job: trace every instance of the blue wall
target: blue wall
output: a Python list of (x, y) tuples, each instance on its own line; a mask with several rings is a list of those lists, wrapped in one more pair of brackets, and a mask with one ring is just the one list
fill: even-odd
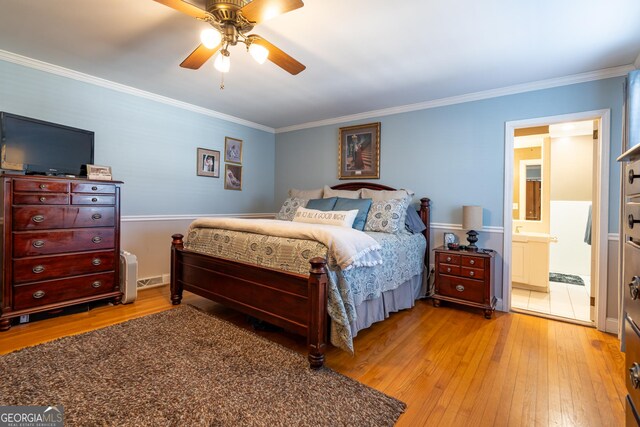
[[(461, 224), (461, 205), (476, 204), (484, 206), (484, 225), (489, 226), (503, 226), (504, 162), (505, 122), (556, 115), (604, 109), (611, 109), (611, 133), (610, 204), (609, 231), (617, 232), (619, 193), (619, 167), (615, 160), (621, 149), (621, 137), (623, 96), (622, 89), (624, 78), (620, 77), (584, 83), (411, 112), (354, 122), (276, 134), (275, 204), (285, 200), (288, 188), (293, 187), (307, 189), (337, 182), (338, 127), (381, 121), (381, 183), (396, 187), (410, 188), (416, 192), (416, 197), (428, 196), (432, 199), (433, 222)], [(571, 167), (571, 159), (566, 159), (567, 167)]]
[[(75, 127), (95, 131), (95, 164), (111, 165), (114, 178), (125, 182), (122, 195), (122, 215), (203, 214), (257, 212), (273, 212), (275, 138), (273, 134), (128, 94), (6, 62), (0, 60), (0, 110)], [(225, 135), (243, 140), (243, 191), (223, 190), (224, 164), (219, 179), (196, 176), (196, 147), (218, 150), (223, 154)]]

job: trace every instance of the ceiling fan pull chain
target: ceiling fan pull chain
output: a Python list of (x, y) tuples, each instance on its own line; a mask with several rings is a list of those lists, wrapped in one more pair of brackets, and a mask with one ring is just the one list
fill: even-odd
[(221, 77), (220, 90), (224, 90), (225, 86), (224, 85), (224, 73), (221, 73)]

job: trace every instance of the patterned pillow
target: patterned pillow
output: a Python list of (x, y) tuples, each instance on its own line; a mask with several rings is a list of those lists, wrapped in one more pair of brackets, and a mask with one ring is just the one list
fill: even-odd
[(288, 221), (292, 221), (298, 207), (305, 207), (309, 199), (307, 199), (292, 197), (287, 199), (286, 199), (278, 214), (276, 215), (276, 219)]
[(319, 224), (334, 225), (342, 227), (351, 228), (354, 221), (358, 213), (358, 210), (340, 211), (324, 211), (309, 209), (303, 207), (299, 207), (296, 212), (293, 219), (293, 222), (309, 223), (314, 224)]
[(384, 201), (374, 201), (371, 206), (368, 214), (365, 226), (364, 231), (370, 231), (383, 232), (395, 234), (404, 229), (404, 225), (407, 206), (409, 202), (408, 199), (393, 199)]

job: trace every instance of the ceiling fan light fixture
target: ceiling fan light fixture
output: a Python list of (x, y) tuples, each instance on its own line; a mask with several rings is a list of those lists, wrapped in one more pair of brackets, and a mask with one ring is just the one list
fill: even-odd
[(222, 73), (228, 73), (230, 70), (230, 59), (229, 54), (226, 50), (224, 51), (220, 51), (220, 52), (217, 56), (214, 62), (214, 67), (219, 71)]
[(212, 29), (207, 29), (202, 31), (200, 36), (202, 44), (209, 49), (213, 49), (219, 45), (222, 39), (222, 36), (218, 30)]
[(267, 59), (269, 55), (268, 49), (263, 46), (257, 44), (252, 42), (248, 49), (250, 54), (256, 62), (260, 64), (264, 64)]

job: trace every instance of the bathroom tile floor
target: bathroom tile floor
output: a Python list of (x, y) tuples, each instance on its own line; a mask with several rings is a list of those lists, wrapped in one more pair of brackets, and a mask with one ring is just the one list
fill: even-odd
[(549, 282), (550, 292), (546, 293), (515, 288), (512, 288), (511, 299), (511, 303), (512, 307), (581, 321), (590, 321), (589, 295), (590, 289), (590, 280), (589, 276), (581, 276), (585, 282), (585, 286), (581, 286), (563, 283), (553, 282)]

